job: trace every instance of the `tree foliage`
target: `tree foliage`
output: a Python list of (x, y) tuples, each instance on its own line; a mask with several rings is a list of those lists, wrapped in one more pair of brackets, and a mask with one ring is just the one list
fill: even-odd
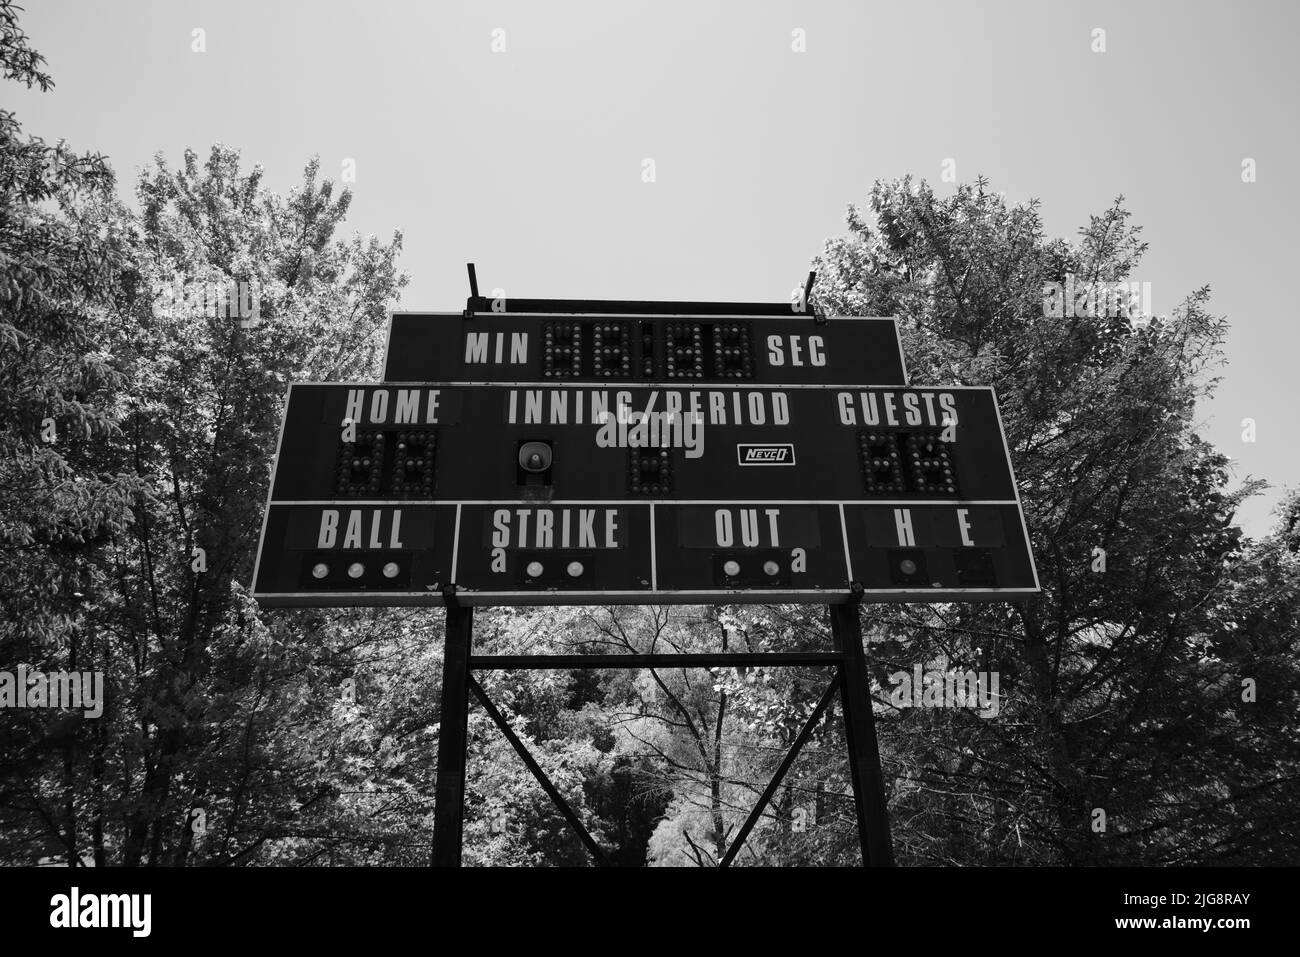
[[(876, 184), (867, 212), (851, 209), (848, 236), (828, 243), (821, 261), (823, 302), (841, 314), (898, 314), (913, 378), (931, 384), (988, 383), (997, 390), (1043, 588), (1042, 597), (1020, 605), (897, 606), (879, 614), (890, 639), (875, 654), (880, 672), (940, 658), (999, 671), (1005, 702), (996, 721), (916, 712), (891, 716), (882, 733), (887, 741), (910, 741), (913, 727), (928, 741), (927, 760), (896, 754), (916, 784), (895, 796), (905, 817), (948, 837), (901, 835), (917, 861), (1103, 863), (1235, 862), (1284, 859), (1296, 849), (1295, 816), (1279, 809), (1281, 795), (1296, 795), (1295, 740), (1285, 735), (1241, 747), (1245, 733), (1271, 708), (1295, 718), (1297, 615), (1281, 578), (1266, 583), (1256, 568), (1277, 544), (1247, 542), (1232, 519), (1257, 482), (1230, 488), (1227, 460), (1195, 432), (1196, 403), (1211, 395), (1226, 323), (1208, 311), (1209, 289), (1195, 290), (1170, 316), (1142, 317), (1130, 307), (1114, 314), (1052, 318), (1042, 304), (1045, 284), (1126, 282), (1146, 249), (1121, 200), (1088, 223), (1073, 244), (1044, 237), (1036, 203), (1012, 207), (981, 180), (942, 200), (927, 185), (906, 180)], [(1224, 640), (1247, 626), (1230, 612), (1241, 593), (1278, 613), (1250, 624), (1251, 642)], [(1241, 700), (1246, 680), (1269, 685), (1270, 704)]]

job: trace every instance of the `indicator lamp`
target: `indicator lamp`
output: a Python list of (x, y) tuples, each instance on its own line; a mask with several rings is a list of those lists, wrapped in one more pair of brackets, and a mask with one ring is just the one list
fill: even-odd
[(329, 567), (324, 563), (317, 563), (312, 567), (312, 577), (319, 580), (325, 578), (329, 572)]
[(365, 569), (363, 564), (359, 562), (353, 562), (348, 568), (347, 573), (349, 577), (355, 579), (361, 577), (364, 573)]
[(382, 569), (382, 573), (385, 578), (394, 578), (398, 575), (399, 567), (396, 562), (389, 562), (384, 565)]
[(912, 559), (905, 559), (900, 562), (899, 568), (902, 572), (907, 575), (915, 574), (917, 570), (917, 565)]
[(580, 577), (584, 571), (584, 567), (582, 563), (578, 561), (572, 561), (567, 565), (566, 570), (568, 575), (575, 578)]
[(734, 560), (727, 560), (723, 566), (723, 571), (726, 576), (733, 577), (739, 575), (740, 571), (740, 565)]
[(764, 563), (763, 568), (764, 572), (769, 576), (776, 576), (780, 570), (778, 563), (770, 560)]
[(535, 578), (539, 577), (543, 574), (544, 568), (540, 562), (535, 561), (529, 563), (526, 567), (526, 572), (529, 577)]

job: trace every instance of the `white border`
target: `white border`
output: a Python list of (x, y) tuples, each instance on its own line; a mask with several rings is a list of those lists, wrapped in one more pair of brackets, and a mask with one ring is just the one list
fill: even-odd
[(276, 475), (281, 456), (282, 447), (291, 395), (294, 383), (290, 382), (285, 394), (275, 455), (273, 459), (272, 468), (264, 511), (262, 526), (259, 535), (253, 576), (250, 585), (250, 592), (255, 596), (260, 568), (260, 560), (262, 556), (266, 530), (272, 505), (274, 504), (273, 494), (275, 487)]
[(592, 391), (618, 391), (626, 389), (654, 389), (660, 391), (708, 391), (718, 389), (744, 389), (749, 391), (814, 389), (845, 391), (886, 390), (933, 391), (951, 391), (992, 390), (992, 386), (952, 385), (935, 386), (826, 383), (753, 383), (690, 381), (630, 381), (613, 379), (585, 381), (561, 380), (545, 381), (511, 380), (459, 381), (394, 380), (363, 382), (298, 382), (294, 384), (309, 386), (330, 386), (367, 389), (424, 387), (429, 388), (482, 387), (558, 389), (584, 389)]
[(898, 348), (900, 363), (903, 373), (904, 383), (911, 388), (911, 377), (907, 367), (906, 360), (901, 341), (901, 333), (897, 316), (887, 317), (892, 319), (895, 325), (894, 338), (896, 344)]
[(651, 590), (657, 590), (657, 546), (656, 525), (655, 502), (650, 503), (649, 523), (651, 570)]
[(382, 363), (381, 368), (381, 374), (387, 371), (388, 361), (391, 344), (393, 325), (393, 317), (397, 314), (392, 310), (388, 310), (387, 315), (387, 325)]
[[(581, 604), (620, 604), (613, 599), (629, 598), (628, 604), (684, 604), (697, 603), (756, 604), (802, 600), (797, 596), (817, 596), (818, 601), (805, 603), (851, 603), (856, 601), (854, 592), (847, 588), (807, 589), (753, 589), (738, 590), (702, 590), (574, 591), (555, 589), (532, 591), (500, 591), (456, 590), (456, 600), (467, 605), (492, 605), (502, 598), (524, 598), (532, 600), (513, 603), (526, 606)], [(354, 604), (368, 607), (442, 605), (446, 602), (439, 592), (370, 592), (267, 593), (254, 596), (269, 607), (334, 607), (339, 605), (337, 599), (363, 599)], [(968, 588), (895, 588), (864, 589), (861, 595), (874, 598), (876, 602), (911, 601), (927, 596), (937, 602), (969, 599), (1006, 600), (1012, 595), (1031, 596), (1039, 594), (1040, 589), (1023, 587), (994, 589)]]
[(768, 505), (799, 505), (818, 506), (853, 505), (910, 506), (931, 505), (978, 506), (1013, 505), (1019, 502), (1015, 499), (993, 500), (970, 500), (931, 498), (911, 500), (853, 499), (813, 500), (762, 498), (710, 500), (620, 499), (585, 498), (565, 500), (555, 499), (546, 501), (514, 499), (492, 500), (434, 499), (366, 500), (339, 499), (319, 500), (273, 500), (270, 504), (284, 507), (293, 505), (314, 506), (424, 507), (461, 505), (480, 506), (495, 506), (514, 505), (544, 507), (555, 505), (569, 506), (646, 505), (674, 506), (679, 505), (731, 505), (735, 506)]
[(847, 534), (847, 527), (843, 502), (838, 507), (839, 518), (841, 526), (842, 540), (846, 562), (846, 570), (849, 581), (853, 581), (854, 579), (851, 555)]
[(456, 506), (455, 523), (453, 542), (453, 549), (450, 575), (452, 584), (455, 584), (458, 567), (458, 555), (461, 524), (462, 506), (458, 503)]
[(996, 393), (989, 386), (991, 393), (999, 429), (1006, 458), (1006, 463), (1015, 497), (1015, 502), (1022, 527), (1022, 532), (1028, 553), (1036, 590), (1041, 591), (1041, 585), (1036, 566), (1036, 560), (1033, 553), (1032, 540), (1028, 532), (1018, 483), (1011, 458), (1010, 447), (1001, 415), (1000, 408)]
[[(606, 312), (586, 310), (582, 312), (526, 312), (508, 311), (499, 313), (488, 310), (473, 313), (473, 317), (488, 316), (508, 318), (513, 317), (532, 318), (586, 316), (605, 319), (636, 318), (691, 319), (706, 321), (717, 319), (750, 319), (758, 321), (773, 319), (804, 319), (815, 322), (813, 313), (792, 311), (787, 315), (760, 315), (751, 313), (733, 314), (706, 314), (698, 312), (674, 313), (636, 313)], [(392, 310), (389, 316), (420, 316), (466, 318), (464, 311)], [(883, 316), (835, 315), (825, 317), (825, 323), (848, 321), (893, 321), (897, 327), (898, 316)], [(608, 300), (612, 302), (627, 302), (624, 300)], [(599, 300), (573, 300), (583, 302)], [(508, 304), (510, 297), (503, 297)]]

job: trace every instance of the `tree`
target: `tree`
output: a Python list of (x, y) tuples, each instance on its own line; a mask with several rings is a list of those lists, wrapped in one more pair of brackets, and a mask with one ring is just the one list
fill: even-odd
[[(1113, 310), (1054, 317), (1043, 293), (1054, 283), (1103, 290), (1130, 279), (1146, 248), (1120, 201), (1082, 230), (1075, 245), (1044, 238), (1036, 203), (1012, 207), (981, 180), (942, 200), (926, 185), (905, 179), (873, 188), (869, 212), (850, 209), (848, 238), (829, 241), (818, 264), (820, 301), (837, 314), (898, 314), (913, 378), (926, 384), (989, 383), (997, 389), (1043, 587), (1043, 596), (1023, 604), (903, 606), (878, 610), (891, 641), (876, 651), (878, 680), (900, 667), (937, 659), (998, 670), (1004, 702), (998, 720), (983, 721), (968, 713), (902, 713), (888, 717), (881, 737), (913, 782), (895, 787), (897, 819), (918, 821), (927, 834), (899, 834), (907, 859), (979, 862), (1104, 863), (1188, 860), (1187, 838), (1226, 801), (1240, 817), (1217, 827), (1216, 840), (1195, 842), (1194, 861), (1281, 859), (1277, 837), (1245, 825), (1264, 796), (1295, 772), (1268, 766), (1264, 753), (1290, 752), (1281, 739), (1255, 742), (1261, 762), (1229, 771), (1214, 761), (1221, 753), (1220, 721), (1235, 692), (1214, 677), (1225, 662), (1205, 659), (1204, 636), (1221, 627), (1213, 616), (1250, 551), (1232, 520), (1237, 506), (1258, 484), (1228, 488), (1227, 459), (1195, 435), (1195, 402), (1209, 395), (1226, 323), (1207, 312), (1209, 289), (1195, 290), (1171, 316), (1145, 317), (1124, 299)], [(1186, 754), (1208, 756), (1188, 769)]]
[[(193, 852), (212, 860), (237, 860), (249, 850), (235, 836), (290, 818), (303, 797), (283, 781), (310, 763), (289, 731), (306, 702), (311, 657), (288, 640), (302, 626), (320, 625), (322, 615), (279, 616), (262, 621), (246, 591), (285, 388), (292, 378), (364, 378), (374, 373), (387, 307), (405, 282), (393, 264), (401, 243), (334, 239), (351, 197), (316, 181), (317, 163), (308, 164), (302, 187), (285, 200), (262, 187), (260, 168), (242, 174), (237, 152), (216, 146), (203, 166), (191, 151), (175, 172), (160, 159), (138, 184), (139, 221), (103, 195), (73, 223), (100, 221), (130, 264), (131, 296), (94, 300), (95, 356), (110, 357), (114, 374), (104, 428), (63, 460), (72, 487), (101, 475), (114, 476), (121, 504), (116, 523), (83, 523), (100, 530), (80, 556), (84, 613), (49, 635), (43, 656), (70, 641), (82, 666), (106, 671), (110, 705), (93, 732), (80, 727), (65, 748), (63, 791), (56, 797), (50, 778), (54, 768), (31, 738), (22, 744), (41, 772), (19, 814), (58, 831), (71, 857), (85, 845), (77, 821), (91, 817), (91, 851), (97, 863), (183, 863)], [(70, 322), (64, 334), (44, 337), (49, 367), (67, 370), (87, 347)], [(229, 309), (231, 284), (243, 284), (234, 300), (257, 311)], [(35, 541), (43, 561), (50, 562), (54, 544)], [(95, 275), (84, 281), (90, 289), (116, 288)]]
[[(9, 667), (24, 663), (39, 672), (87, 669), (95, 658), (84, 637), (95, 614), (96, 573), (91, 555), (129, 522), (129, 505), (138, 488), (133, 476), (96, 463), (88, 450), (120, 435), (122, 369), (105, 346), (108, 316), (131, 301), (135, 286), (128, 227), (112, 213), (114, 177), (102, 157), (24, 136), (14, 114), (0, 109), (0, 410), (0, 657)], [(31, 861), (52, 846), (75, 858), (77, 841), (75, 746), (68, 718), (50, 710), (5, 710), (6, 734), (0, 737), (0, 809), (0, 827), (12, 837), (5, 855)], [(0, 56), (5, 78), (48, 91), (53, 84), (17, 22), (17, 6), (0, 0)], [(13, 819), (40, 811), (39, 827), (16, 828)]]

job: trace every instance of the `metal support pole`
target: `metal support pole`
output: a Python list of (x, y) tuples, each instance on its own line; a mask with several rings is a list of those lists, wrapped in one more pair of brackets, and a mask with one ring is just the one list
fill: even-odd
[(893, 856), (886, 807), (883, 774), (881, 766), (865, 658), (863, 651), (859, 610), (856, 604), (830, 605), (832, 633), (836, 647), (844, 656), (841, 672), (841, 701), (844, 717), (851, 778), (864, 866), (893, 866)]
[(446, 630), (435, 800), (432, 866), (460, 867), (468, 726), (469, 662), (472, 631), (472, 608), (458, 604), (452, 594), (446, 606)]

